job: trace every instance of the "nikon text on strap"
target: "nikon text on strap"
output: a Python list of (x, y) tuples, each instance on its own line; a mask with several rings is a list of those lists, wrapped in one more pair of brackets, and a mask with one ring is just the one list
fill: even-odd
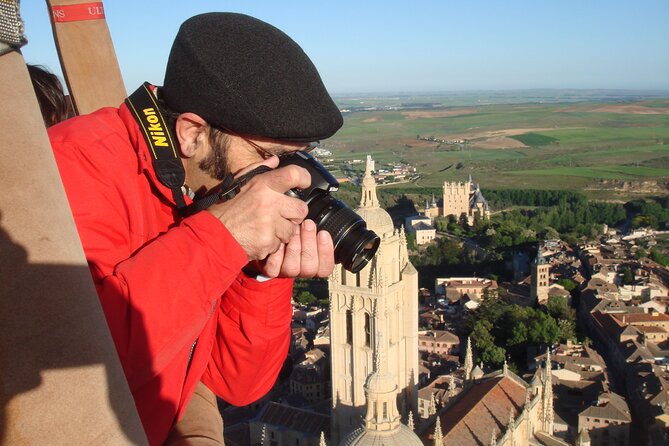
[(151, 90), (153, 86), (146, 81), (142, 86), (129, 96), (125, 101), (139, 125), (150, 153), (154, 169), (160, 182), (171, 189), (176, 205), (181, 212), (186, 206), (181, 188), (185, 181), (185, 172), (174, 137), (158, 106), (156, 98)]

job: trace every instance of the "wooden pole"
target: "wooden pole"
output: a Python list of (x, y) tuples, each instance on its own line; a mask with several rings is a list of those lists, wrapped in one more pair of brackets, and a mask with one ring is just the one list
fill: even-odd
[(40, 445), (57, 444), (147, 444), (146, 439), (95, 291), (47, 136), (40, 111), (23, 57), (15, 50), (0, 56), (0, 199), (0, 444)]
[(67, 85), (77, 114), (86, 114), (106, 106), (117, 107), (125, 100), (126, 92), (109, 30), (105, 18), (102, 1), (80, 0), (47, 0), (56, 46)]

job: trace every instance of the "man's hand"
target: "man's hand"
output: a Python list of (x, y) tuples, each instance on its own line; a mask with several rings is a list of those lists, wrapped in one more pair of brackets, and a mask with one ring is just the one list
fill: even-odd
[(284, 195), (288, 189), (309, 187), (311, 178), (307, 170), (293, 165), (275, 169), (278, 165), (278, 157), (272, 157), (260, 163), (254, 164), (239, 172), (238, 176), (263, 164), (275, 170), (253, 177), (232, 200), (211, 206), (208, 210), (222, 222), (245, 251), (249, 259), (260, 273), (269, 277), (327, 277), (334, 269), (334, 249), (330, 235), (324, 231), (316, 232), (316, 226), (312, 220), (304, 220), (308, 212), (307, 205), (302, 200)]
[(305, 278), (320, 277), (327, 277), (332, 273), (334, 266), (334, 247), (330, 234), (326, 231), (317, 231), (316, 224), (311, 220), (307, 219), (298, 227), (290, 241), (285, 245), (281, 245), (279, 250), (269, 256), (262, 262), (257, 262), (257, 266), (262, 274), (268, 277), (301, 277)]

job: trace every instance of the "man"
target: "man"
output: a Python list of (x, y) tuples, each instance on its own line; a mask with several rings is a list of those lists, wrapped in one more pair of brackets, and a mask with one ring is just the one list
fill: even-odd
[[(235, 405), (246, 405), (258, 399), (272, 387), (287, 353), (290, 336), (292, 277), (326, 277), (334, 267), (333, 243), (327, 232), (317, 232), (314, 223), (306, 219), (306, 203), (284, 195), (288, 189), (308, 187), (311, 178), (305, 169), (294, 166), (278, 168), (278, 155), (301, 150), (309, 142), (329, 137), (342, 126), (342, 117), (324, 87), (315, 67), (297, 44), (278, 29), (256, 19), (239, 14), (211, 13), (193, 17), (182, 24), (172, 48), (162, 89), (145, 84), (118, 108), (106, 108), (50, 128), (50, 139), (104, 312), (150, 444), (223, 444), (223, 434), (214, 394)], [(251, 179), (233, 199), (215, 205), (184, 218), (183, 206), (230, 180), (261, 165), (274, 169)], [(154, 108), (135, 105), (138, 96), (170, 117), (167, 138), (153, 114)], [(167, 140), (173, 140), (176, 163), (168, 159), (168, 175), (158, 159)]]

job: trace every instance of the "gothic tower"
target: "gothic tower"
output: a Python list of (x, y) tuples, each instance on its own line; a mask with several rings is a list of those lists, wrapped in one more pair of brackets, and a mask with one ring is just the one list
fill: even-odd
[(333, 406), (332, 411), (332, 434), (333, 444), (337, 444), (362, 423), (365, 415), (365, 381), (373, 369), (375, 333), (381, 333), (387, 345), (387, 372), (395, 381), (397, 388), (397, 406), (402, 416), (408, 416), (408, 410), (416, 411), (417, 398), (416, 381), (418, 374), (418, 301), (418, 273), (409, 261), (404, 228), (396, 230), (388, 213), (380, 208), (376, 191), (376, 183), (371, 173), (372, 159), (368, 156), (365, 174), (362, 181), (362, 193), (360, 206), (356, 211), (367, 223), (368, 228), (374, 231), (381, 239), (380, 246), (375, 256), (363, 270), (356, 274), (350, 273), (338, 264), (329, 279), (331, 352)]
[(532, 301), (536, 301), (540, 304), (545, 304), (548, 300), (550, 265), (542, 256), (541, 251), (541, 246), (538, 247), (536, 260), (532, 263), (531, 274), (531, 289), (530, 289)]

